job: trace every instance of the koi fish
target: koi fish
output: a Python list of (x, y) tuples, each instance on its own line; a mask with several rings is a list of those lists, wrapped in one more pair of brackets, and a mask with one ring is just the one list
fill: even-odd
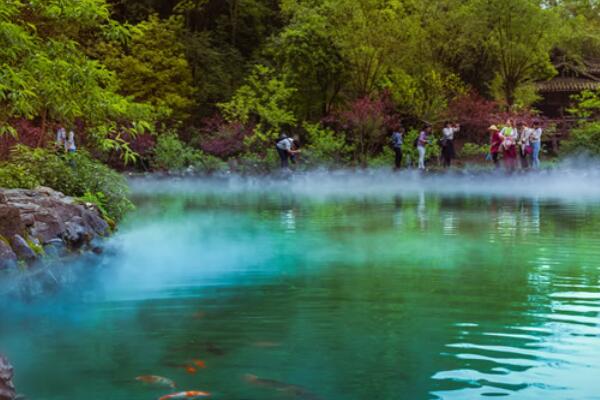
[(198, 371), (197, 370), (195, 367), (191, 366), (186, 366), (184, 367), (187, 373), (190, 374), (194, 374)]
[(196, 399), (200, 397), (210, 397), (210, 393), (202, 391), (187, 391), (183, 392), (180, 392), (166, 395), (158, 399), (161, 400), (184, 399)]
[(308, 400), (321, 400), (321, 398), (300, 386), (285, 383), (270, 379), (266, 379), (260, 378), (254, 375), (247, 374), (243, 377), (248, 383), (282, 392), (299, 399)]
[(204, 361), (200, 360), (193, 360), (194, 365), (195, 365), (199, 368), (206, 368), (206, 365)]
[(164, 377), (152, 375), (148, 375), (146, 376), (139, 376), (135, 378), (137, 381), (142, 382), (146, 384), (153, 384), (175, 388), (176, 386), (175, 382), (172, 380)]

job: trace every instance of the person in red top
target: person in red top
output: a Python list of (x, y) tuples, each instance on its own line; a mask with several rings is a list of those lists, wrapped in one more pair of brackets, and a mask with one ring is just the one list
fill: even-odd
[(503, 140), (502, 136), (500, 134), (500, 130), (494, 124), (487, 129), (490, 133), (490, 153), (493, 161), (496, 168), (499, 168), (499, 155), (501, 147)]

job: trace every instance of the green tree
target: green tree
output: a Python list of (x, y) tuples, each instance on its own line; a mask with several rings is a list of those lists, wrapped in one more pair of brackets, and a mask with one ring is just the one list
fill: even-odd
[[(106, 3), (102, 0), (75, 1), (71, 0), (52, 1), (4, 2), (0, 3), (0, 55), (3, 66), (0, 76), (0, 125), (3, 131), (15, 133), (9, 122), (15, 118), (39, 118), (43, 132), (38, 144), (44, 143), (48, 120), (71, 125), (77, 120), (84, 122), (90, 137), (89, 142), (105, 149), (118, 149), (129, 160), (133, 155), (126, 143), (116, 134), (118, 121), (120, 131), (127, 131), (132, 136), (149, 127), (152, 120), (152, 109), (142, 104), (137, 104), (117, 93), (116, 77), (98, 61), (90, 59), (83, 51), (74, 37), (84, 31), (87, 35), (103, 35), (107, 29), (114, 27), (109, 19)], [(64, 24), (78, 25), (63, 30), (56, 28)]]
[(188, 118), (194, 105), (193, 97), (196, 91), (192, 85), (192, 73), (185, 54), (185, 48), (182, 39), (184, 33), (183, 20), (175, 15), (163, 21), (154, 14), (148, 19), (130, 28), (130, 39), (124, 44), (115, 41), (99, 44), (98, 52), (102, 55), (107, 66), (112, 70), (116, 71), (119, 81), (119, 89), (124, 95), (131, 96), (137, 101), (146, 102), (154, 106), (161, 117), (173, 120), (181, 120)]
[(236, 92), (230, 101), (219, 105), (227, 120), (239, 122), (246, 125), (255, 125), (253, 136), (248, 139), (250, 144), (268, 143), (275, 139), (281, 132), (282, 127), (291, 125), (296, 123), (296, 118), (291, 110), (290, 101), (295, 89), (288, 87), (283, 79), (275, 74), (272, 69), (262, 65), (256, 65), (244, 84)]
[(269, 44), (265, 52), (267, 56), (273, 59), (277, 70), (282, 71), (289, 85), (297, 89), (293, 101), (298, 115), (305, 119), (317, 119), (329, 113), (339, 96), (346, 72), (341, 54), (333, 39), (330, 27), (325, 17), (310, 7), (295, 11), (290, 22)]
[(519, 90), (523, 90), (529, 84), (537, 80), (551, 77), (555, 71), (550, 59), (550, 52), (556, 42), (556, 28), (560, 24), (554, 10), (541, 7), (539, 0), (472, 0), (465, 5), (465, 23), (471, 42), (477, 45), (481, 45), (492, 57), (495, 68), (495, 77), (491, 84), (493, 93), (503, 100), (508, 107), (512, 107), (518, 99)]

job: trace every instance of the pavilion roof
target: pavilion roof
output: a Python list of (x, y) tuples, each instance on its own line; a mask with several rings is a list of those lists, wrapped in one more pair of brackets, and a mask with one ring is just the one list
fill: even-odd
[(585, 90), (591, 90), (600, 89), (600, 80), (597, 81), (585, 78), (563, 77), (556, 77), (548, 81), (537, 83), (537, 90), (543, 93), (554, 92), (579, 92)]

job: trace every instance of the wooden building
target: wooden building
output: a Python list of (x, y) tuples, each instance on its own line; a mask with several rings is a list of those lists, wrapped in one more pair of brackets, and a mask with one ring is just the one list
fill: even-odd
[(558, 72), (556, 76), (550, 80), (536, 83), (538, 91), (543, 99), (534, 106), (541, 111), (543, 115), (551, 119), (561, 119), (568, 116), (567, 110), (572, 103), (571, 96), (578, 94), (585, 90), (589, 90), (600, 89), (600, 61), (587, 61), (581, 66), (568, 63), (560, 63), (555, 66)]

